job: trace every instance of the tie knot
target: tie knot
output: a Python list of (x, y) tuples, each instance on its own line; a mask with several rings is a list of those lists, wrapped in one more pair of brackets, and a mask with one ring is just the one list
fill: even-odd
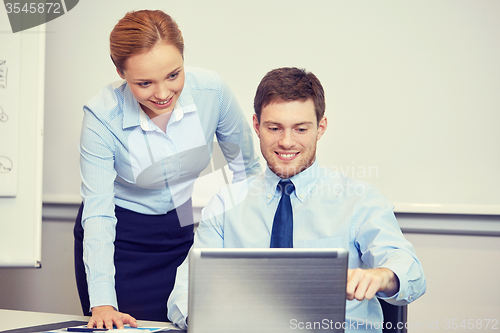
[(277, 187), (281, 192), (283, 194), (290, 196), (293, 192), (295, 188), (293, 184), (290, 180), (282, 180), (278, 183)]

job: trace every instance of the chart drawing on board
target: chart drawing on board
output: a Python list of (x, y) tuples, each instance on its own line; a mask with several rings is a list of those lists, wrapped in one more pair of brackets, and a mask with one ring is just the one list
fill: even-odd
[(8, 42), (5, 49), (0, 56), (0, 154), (0, 196), (9, 197), (13, 197), (17, 195), (17, 187), (18, 183), (17, 174), (18, 146), (18, 135), (19, 83), (19, 78), (15, 76), (19, 73), (19, 57), (18, 53), (20, 46), (18, 36), (8, 36), (9, 38), (4, 37)]
[(8, 115), (4, 112), (2, 107), (0, 105), (0, 122), (7, 122), (9, 118), (8, 119)]
[(5, 60), (0, 60), (0, 89), (6, 89), (7, 87), (7, 67), (5, 66), (6, 62)]
[(13, 166), (12, 167), (12, 162), (8, 157), (4, 156), (0, 156), (0, 173), (7, 173), (11, 171)]

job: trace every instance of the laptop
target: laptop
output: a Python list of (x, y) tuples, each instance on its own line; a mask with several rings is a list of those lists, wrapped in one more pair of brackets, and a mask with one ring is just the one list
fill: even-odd
[(348, 251), (344, 249), (210, 249), (198, 249), (191, 249), (189, 257), (189, 272), (188, 333), (259, 333), (270, 332), (274, 333), (289, 332), (344, 332)]

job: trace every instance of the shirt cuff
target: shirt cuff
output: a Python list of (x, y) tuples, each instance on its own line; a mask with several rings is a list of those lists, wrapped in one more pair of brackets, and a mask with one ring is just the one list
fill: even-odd
[(168, 318), (175, 324), (184, 330), (187, 329), (187, 325), (186, 321), (188, 304), (187, 303), (187, 295), (183, 294), (184, 297), (178, 297), (175, 301), (171, 298), (169, 298), (168, 303)]
[(90, 299), (90, 308), (98, 306), (109, 305), (113, 306), (118, 312), (118, 308), (116, 294), (113, 283), (109, 282), (99, 282), (93, 283), (88, 285), (88, 291)]
[(393, 296), (388, 296), (382, 291), (376, 293), (376, 297), (386, 300), (390, 300), (390, 303), (394, 305), (405, 305), (413, 301), (413, 297), (410, 291), (409, 282), (405, 279), (400, 278), (408, 275), (401, 271), (398, 267), (380, 266), (392, 270), (398, 279), (399, 283), (399, 289)]

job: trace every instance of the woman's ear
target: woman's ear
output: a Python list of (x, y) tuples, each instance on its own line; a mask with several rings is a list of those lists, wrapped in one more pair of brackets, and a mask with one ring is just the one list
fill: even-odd
[(117, 68), (119, 67), (115, 67), (118, 74), (122, 79), (125, 79), (124, 74), (120, 69)]

